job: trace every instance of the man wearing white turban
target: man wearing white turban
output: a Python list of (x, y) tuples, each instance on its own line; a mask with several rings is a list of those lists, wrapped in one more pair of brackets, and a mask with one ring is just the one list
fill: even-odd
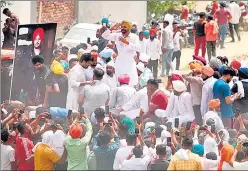
[(102, 80), (102, 82), (106, 84), (110, 87), (111, 93), (112, 94), (113, 89), (117, 87), (118, 84), (116, 75), (115, 74), (115, 64), (112, 59), (111, 61), (107, 63), (106, 68), (106, 70)]
[(192, 105), (191, 94), (185, 91), (187, 90), (186, 86), (182, 81), (176, 80), (177, 81), (172, 81), (174, 92), (171, 94), (169, 102), (167, 107), (166, 110), (157, 109), (154, 114), (158, 117), (167, 117), (169, 122), (172, 122), (172, 125), (174, 125), (174, 122), (175, 118), (179, 118), (179, 124), (181, 124), (189, 121), (193, 121), (195, 118), (195, 117)]

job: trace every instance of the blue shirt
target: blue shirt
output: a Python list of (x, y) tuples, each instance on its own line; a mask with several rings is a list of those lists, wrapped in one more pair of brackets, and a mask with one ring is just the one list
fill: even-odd
[(105, 146), (99, 146), (98, 143), (98, 135), (94, 137), (92, 141), (93, 148), (93, 152), (94, 152), (97, 163), (96, 170), (113, 170), (113, 166), (116, 153), (120, 146), (120, 140), (118, 136), (116, 134), (114, 137), (114, 141), (116, 142), (109, 144), (111, 145)]
[(219, 99), (221, 103), (220, 108), (221, 116), (224, 118), (230, 118), (234, 116), (234, 114), (232, 108), (232, 104), (227, 104), (225, 98), (229, 96), (231, 96), (231, 91), (229, 86), (224, 80), (220, 79), (214, 83), (213, 90), (213, 98), (215, 99)]

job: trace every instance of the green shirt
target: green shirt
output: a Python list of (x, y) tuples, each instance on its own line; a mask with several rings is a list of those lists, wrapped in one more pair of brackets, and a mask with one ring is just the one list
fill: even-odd
[(84, 137), (80, 139), (79, 138), (75, 139), (72, 139), (70, 135), (68, 134), (66, 138), (65, 145), (66, 148), (68, 153), (68, 165), (67, 170), (88, 170), (87, 158), (89, 150), (88, 145), (88, 144), (90, 141), (92, 133), (92, 127), (90, 122), (87, 118), (86, 123), (86, 129), (87, 131)]

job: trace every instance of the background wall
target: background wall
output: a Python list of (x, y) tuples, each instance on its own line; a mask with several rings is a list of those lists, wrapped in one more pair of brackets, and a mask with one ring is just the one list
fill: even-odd
[[(41, 23), (54, 22), (58, 24), (57, 27), (57, 37), (59, 37), (63, 36), (63, 29), (64, 27), (72, 24), (77, 19), (76, 10), (77, 12), (76, 5), (77, 1), (71, 0), (73, 1), (66, 1), (58, 2), (60, 1), (50, 2), (42, 2), (42, 8), (41, 19)], [(38, 0), (37, 3), (36, 10), (37, 8), (36, 14), (37, 24), (39, 21), (40, 3)]]
[(142, 25), (146, 22), (147, 8), (147, 2), (145, 1), (79, 1), (78, 9), (78, 16), (79, 22), (96, 22), (101, 21), (102, 18), (110, 16), (110, 20), (115, 21), (121, 21), (125, 19), (130, 21), (132, 22), (136, 22), (140, 25)]

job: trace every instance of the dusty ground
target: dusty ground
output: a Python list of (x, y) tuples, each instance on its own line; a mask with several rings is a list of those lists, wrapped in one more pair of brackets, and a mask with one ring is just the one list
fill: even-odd
[[(241, 32), (241, 41), (239, 42), (237, 41), (233, 43), (229, 42), (231, 41), (231, 37), (227, 37), (225, 45), (225, 49), (223, 49), (217, 48), (217, 56), (227, 56), (231, 61), (233, 58), (237, 58), (237, 56), (242, 56), (243, 54), (247, 54), (248, 56), (248, 32)], [(182, 49), (182, 54), (181, 58), (180, 71), (178, 72), (184, 72), (188, 70), (188, 63), (192, 61), (192, 56), (194, 52), (194, 49), (192, 48), (186, 48)], [(166, 83), (167, 85), (167, 79), (165, 78), (161, 78), (165, 85)], [(161, 74), (161, 70), (159, 70), (158, 73), (159, 76)], [(199, 52), (199, 55), (201, 55), (201, 49)], [(175, 60), (174, 62), (174, 68), (175, 66)], [(206, 53), (206, 57), (207, 59), (207, 55)], [(246, 60), (248, 60), (247, 58)]]

